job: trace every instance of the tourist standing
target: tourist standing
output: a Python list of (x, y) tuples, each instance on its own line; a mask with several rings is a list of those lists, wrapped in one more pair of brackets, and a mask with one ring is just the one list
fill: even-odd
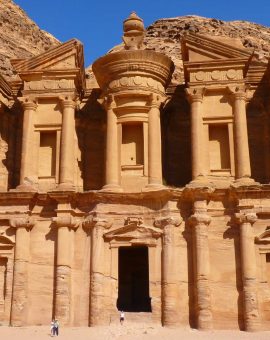
[(125, 319), (125, 316), (124, 311), (121, 311), (120, 316), (120, 322), (122, 326)]
[(57, 319), (55, 319), (54, 323), (53, 332), (53, 336), (58, 336), (59, 334), (59, 323)]

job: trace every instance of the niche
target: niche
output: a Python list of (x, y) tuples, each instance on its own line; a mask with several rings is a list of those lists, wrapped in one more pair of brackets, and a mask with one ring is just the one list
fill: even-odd
[(227, 125), (209, 125), (209, 153), (210, 169), (211, 173), (220, 172), (230, 172), (230, 153), (229, 144), (228, 129)]
[(39, 178), (55, 177), (56, 169), (56, 133), (55, 131), (53, 132), (41, 132), (40, 135), (39, 159), (39, 166), (38, 170)]
[(270, 285), (270, 253), (266, 253), (266, 279), (269, 285)]
[(144, 161), (143, 133), (143, 124), (122, 124), (122, 135), (121, 156), (121, 160), (122, 170), (126, 170), (139, 167), (139, 166), (143, 167)]

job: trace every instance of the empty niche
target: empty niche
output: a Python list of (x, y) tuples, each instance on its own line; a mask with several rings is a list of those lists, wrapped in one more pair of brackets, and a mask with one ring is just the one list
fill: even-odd
[(40, 178), (45, 177), (53, 177), (55, 176), (56, 168), (56, 132), (41, 132), (40, 135), (39, 159), (39, 176)]
[(230, 153), (229, 144), (228, 129), (227, 125), (209, 125), (209, 148), (210, 168), (211, 172), (219, 171), (221, 170), (226, 171), (230, 171)]
[(144, 164), (144, 159), (143, 150), (144, 152), (143, 143), (143, 124), (123, 124), (122, 127), (122, 135), (121, 158), (121, 165), (125, 167), (126, 166), (136, 166)]

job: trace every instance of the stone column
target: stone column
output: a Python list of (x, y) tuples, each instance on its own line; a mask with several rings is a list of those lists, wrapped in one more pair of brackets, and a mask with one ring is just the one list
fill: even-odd
[[(37, 108), (37, 104), (35, 100), (31, 100), (28, 98), (22, 98), (21, 103), (24, 111), (23, 118), (22, 144), (21, 155), (20, 183), (19, 187), (23, 187), (27, 186), (31, 187), (31, 181), (36, 182), (38, 178), (34, 178), (32, 171), (33, 166), (33, 162), (38, 161), (33, 159), (33, 139), (34, 119), (34, 115)], [(25, 179), (27, 182), (26, 184)]]
[(14, 260), (13, 283), (12, 301), (11, 312), (11, 326), (20, 326), (25, 325), (27, 321), (28, 305), (28, 267), (30, 247), (30, 231), (34, 224), (34, 220), (30, 217), (18, 217), (10, 219), (10, 226), (16, 229), (16, 236), (15, 253)]
[(245, 331), (258, 331), (260, 328), (260, 318), (258, 304), (257, 291), (256, 268), (256, 256), (254, 242), (254, 237), (253, 233), (252, 226), (257, 219), (256, 213), (237, 213), (236, 216), (237, 221), (240, 226), (240, 241), (241, 263), (242, 280), (243, 288), (243, 301), (244, 317)]
[(208, 225), (210, 224), (211, 220), (210, 216), (206, 214), (206, 201), (194, 201), (194, 214), (190, 218), (191, 225), (193, 226), (194, 257), (195, 280), (196, 298), (196, 303), (197, 325), (198, 329), (205, 330), (212, 329), (212, 316), (211, 297), (211, 293), (209, 283), (210, 266), (209, 255), (208, 232)]
[(60, 160), (59, 187), (59, 189), (64, 190), (74, 190), (74, 144), (75, 122), (75, 102), (71, 97), (61, 98), (62, 112), (62, 124), (61, 137)]
[(163, 229), (162, 244), (162, 312), (162, 320), (163, 326), (173, 327), (180, 325), (180, 316), (181, 310), (177, 282), (176, 271), (176, 265), (178, 261), (175, 257), (175, 245), (174, 241), (175, 237), (175, 228), (181, 224), (182, 219), (178, 218), (166, 217), (162, 217), (155, 220), (155, 226), (159, 227)]
[(235, 139), (236, 165), (236, 178), (241, 180), (245, 179), (250, 180), (251, 173), (250, 162), (249, 150), (248, 139), (247, 122), (246, 115), (246, 93), (244, 87), (237, 87), (233, 88), (230, 88), (233, 98), (234, 104), (233, 102), (234, 124)]
[(152, 102), (150, 103), (151, 107), (148, 114), (148, 183), (147, 188), (151, 189), (152, 188), (159, 188), (163, 186), (162, 179), (162, 167), (161, 144), (161, 138), (160, 115), (160, 107), (162, 100), (159, 95), (151, 94), (150, 101)]
[(105, 219), (94, 217), (90, 217), (85, 225), (92, 228), (91, 233), (91, 258), (90, 297), (90, 311), (89, 320), (90, 326), (104, 325), (104, 318), (105, 314), (104, 305), (104, 275), (103, 270), (104, 262), (104, 242), (103, 238), (104, 230), (110, 227), (111, 223)]
[(204, 156), (205, 152), (203, 128), (202, 107), (203, 97), (205, 89), (203, 88), (188, 88), (187, 92), (191, 106), (191, 134), (192, 156), (192, 180), (198, 179), (206, 175), (205, 162)]
[(119, 152), (118, 141), (118, 136), (117, 117), (114, 111), (116, 105), (113, 96), (109, 95), (104, 99), (103, 104), (107, 112), (107, 123), (106, 146), (106, 152), (105, 157), (106, 155), (105, 164), (106, 164), (105, 169), (106, 173), (105, 174), (105, 184), (103, 187), (103, 191), (122, 191), (119, 180), (120, 178)]
[(59, 320), (61, 325), (69, 325), (71, 316), (71, 282), (71, 266), (72, 256), (71, 251), (72, 247), (71, 242), (71, 229), (77, 227), (75, 219), (72, 216), (68, 215), (66, 216), (55, 217), (51, 220), (57, 228), (57, 246), (56, 269), (56, 278), (55, 301), (55, 318)]

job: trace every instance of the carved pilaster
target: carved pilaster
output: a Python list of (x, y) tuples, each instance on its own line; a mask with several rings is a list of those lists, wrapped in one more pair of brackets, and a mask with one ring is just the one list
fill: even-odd
[(203, 128), (202, 107), (203, 99), (205, 91), (205, 88), (200, 87), (196, 88), (191, 88), (185, 89), (191, 106), (191, 133), (192, 155), (192, 179), (194, 180), (206, 176), (205, 162), (204, 157), (205, 150)]
[(163, 229), (162, 248), (162, 322), (164, 326), (172, 327), (180, 325), (181, 317), (181, 309), (179, 295), (180, 297), (180, 289), (176, 275), (175, 276), (176, 271), (177, 259), (175, 256), (175, 227), (178, 227), (182, 223), (182, 218), (178, 217), (160, 217), (155, 220), (155, 226)]
[(148, 113), (148, 183), (147, 188), (151, 189), (154, 188), (158, 188), (162, 187), (162, 168), (161, 145), (161, 139), (160, 116), (160, 107), (166, 97), (152, 93), (149, 97), (149, 101), (150, 109)]
[(62, 120), (61, 139), (60, 162), (59, 185), (59, 190), (74, 190), (74, 159), (75, 147), (74, 143), (75, 127), (75, 108), (76, 104), (73, 97), (66, 96), (64, 97), (59, 97), (62, 109)]
[(240, 86), (228, 87), (229, 92), (230, 92), (233, 99), (234, 128), (235, 134), (235, 138), (236, 162), (236, 178), (241, 181), (246, 180), (244, 181), (250, 180), (251, 172), (250, 165), (250, 161), (248, 139), (247, 123), (246, 114), (246, 102), (247, 98), (246, 89), (244, 85), (238, 85)]
[(211, 221), (211, 217), (205, 213), (201, 212), (197, 212), (195, 209), (195, 213), (190, 217), (189, 221), (193, 228), (194, 240), (194, 250), (195, 255), (194, 262), (195, 272), (196, 302), (197, 324), (198, 328), (204, 330), (210, 329), (213, 327), (212, 322), (212, 317), (211, 294), (209, 283), (210, 266), (209, 255), (208, 232), (208, 227)]
[(122, 188), (120, 186), (120, 169), (119, 158), (120, 160), (119, 153), (118, 138), (117, 121), (117, 117), (114, 111), (116, 104), (113, 95), (109, 95), (103, 98), (102, 105), (106, 109), (107, 115), (107, 119), (106, 142), (105, 165), (105, 184), (103, 187), (103, 191), (122, 191)]
[(256, 214), (252, 212), (246, 213), (237, 213), (235, 217), (236, 217), (236, 221), (240, 227), (240, 241), (241, 263), (242, 280), (243, 290), (243, 303), (244, 315), (245, 331), (256, 331), (260, 329), (260, 318), (258, 304), (257, 291), (256, 268), (256, 256), (254, 242), (254, 237), (252, 227), (252, 225), (256, 222), (257, 218)]
[(89, 320), (90, 326), (104, 325), (106, 323), (105, 320), (106, 313), (104, 311), (104, 244), (103, 235), (106, 229), (110, 228), (112, 222), (106, 219), (92, 216), (89, 216), (84, 223), (85, 227), (91, 228), (91, 263), (90, 286), (90, 313)]
[(71, 264), (72, 256), (71, 249), (73, 249), (71, 242), (71, 229), (75, 229), (78, 225), (78, 221), (70, 215), (66, 215), (52, 218), (53, 225), (57, 228), (57, 246), (56, 269), (56, 278), (55, 301), (55, 317), (64, 325), (68, 325), (70, 322), (71, 303), (72, 299), (71, 284)]
[(37, 108), (37, 100), (33, 98), (23, 97), (22, 98), (18, 98), (23, 108), (23, 120), (22, 143), (21, 156), (20, 179), (20, 184), (18, 188), (20, 190), (28, 191), (32, 191), (36, 190), (37, 179), (37, 175), (33, 169), (35, 168), (32, 163), (33, 161), (34, 139), (34, 115)]
[(16, 236), (15, 253), (14, 260), (13, 283), (12, 301), (11, 312), (11, 326), (20, 326), (24, 325), (27, 321), (28, 305), (28, 267), (30, 247), (30, 231), (35, 224), (35, 221), (32, 217), (26, 216), (10, 218), (10, 226), (16, 229)]

